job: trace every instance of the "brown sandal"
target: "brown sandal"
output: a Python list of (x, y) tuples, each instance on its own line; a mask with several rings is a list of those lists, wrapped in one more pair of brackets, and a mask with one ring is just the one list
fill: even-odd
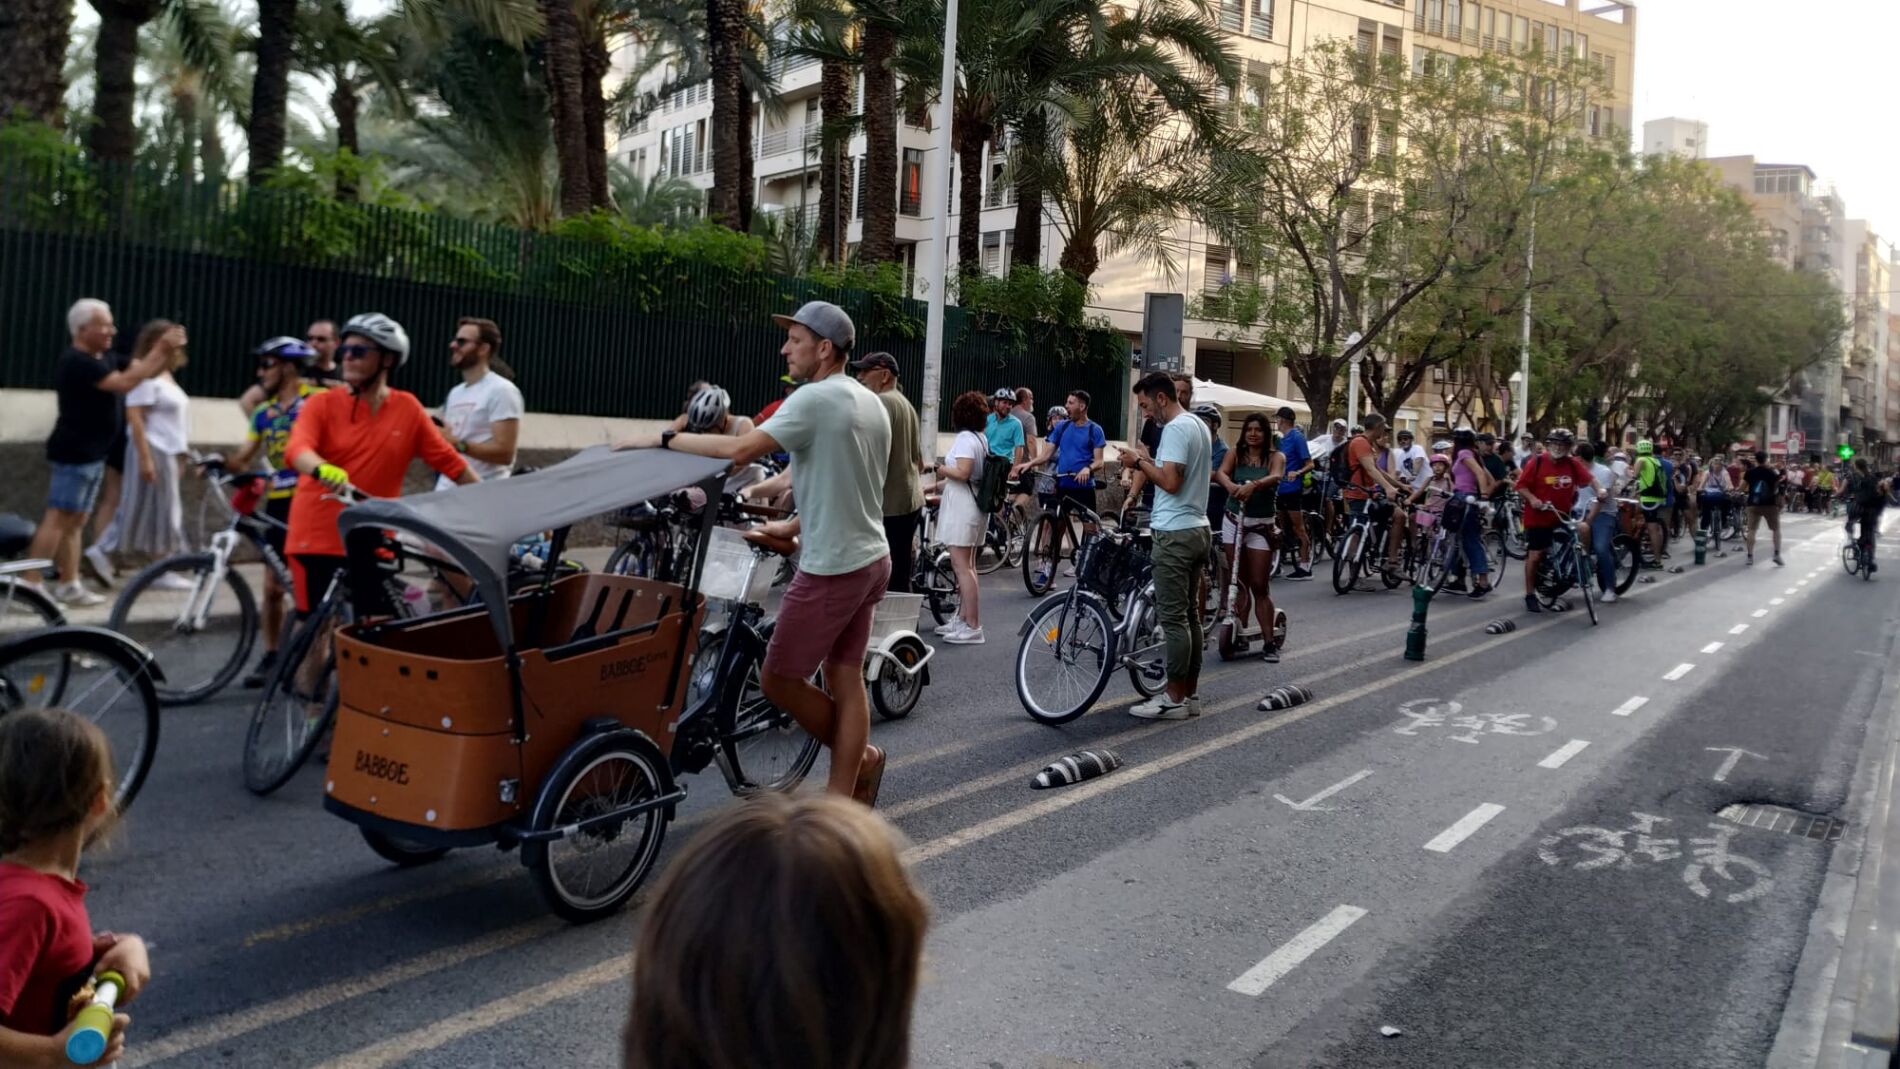
[(852, 795), (854, 799), (870, 807), (875, 807), (886, 763), (886, 754), (881, 748), (866, 744), (871, 755), (862, 762), (856, 781)]

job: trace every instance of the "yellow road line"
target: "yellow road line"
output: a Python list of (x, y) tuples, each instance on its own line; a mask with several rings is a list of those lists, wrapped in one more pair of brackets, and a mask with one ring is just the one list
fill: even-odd
[(322, 929), (348, 923), (370, 915), (395, 909), (402, 906), (494, 883), (520, 873), (522, 867), (517, 860), (511, 857), (503, 861), (492, 861), (473, 871), (446, 882), (416, 888), (355, 906), (309, 917), (299, 921), (257, 931), (245, 937), (241, 946), (248, 948), (265, 943), (296, 938)]
[[(627, 983), (631, 975), (631, 955), (610, 958), (578, 972), (521, 991), (505, 999), (495, 1000), (321, 1064), (320, 1069), (383, 1069), (426, 1051), (434, 1050), (458, 1039), (487, 1030), (564, 999), (616, 982)], [(597, 1014), (596, 1019), (613, 1023), (616, 1035), (622, 1016), (619, 1012)]]

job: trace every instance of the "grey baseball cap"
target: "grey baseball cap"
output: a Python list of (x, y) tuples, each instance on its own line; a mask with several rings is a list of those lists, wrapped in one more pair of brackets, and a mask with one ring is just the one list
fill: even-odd
[(788, 327), (795, 323), (806, 327), (819, 337), (830, 341), (841, 351), (848, 351), (855, 342), (855, 331), (853, 323), (847, 313), (837, 305), (823, 301), (809, 301), (791, 315), (776, 314), (772, 316), (774, 323), (781, 327)]

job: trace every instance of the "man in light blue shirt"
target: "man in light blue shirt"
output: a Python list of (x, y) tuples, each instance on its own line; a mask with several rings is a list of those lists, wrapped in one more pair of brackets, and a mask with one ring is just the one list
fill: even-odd
[(1000, 389), (992, 396), (992, 410), (986, 422), (985, 435), (990, 453), (1005, 458), (1013, 464), (1022, 460), (1026, 445), (1023, 422), (1014, 417), (1015, 393), (1007, 389)]
[(1178, 404), (1174, 382), (1166, 373), (1152, 372), (1135, 384), (1134, 393), (1143, 412), (1162, 427), (1157, 453), (1151, 459), (1144, 450), (1121, 449), (1121, 464), (1138, 472), (1156, 488), (1150, 522), (1154, 543), (1152, 554), (1156, 605), (1166, 644), (1166, 691), (1129, 710), (1140, 718), (1177, 720), (1199, 715), (1198, 680), (1203, 654), (1203, 636), (1198, 617), (1199, 585), (1212, 544), (1207, 517), (1207, 503), (1211, 474), (1211, 437), (1206, 424)]

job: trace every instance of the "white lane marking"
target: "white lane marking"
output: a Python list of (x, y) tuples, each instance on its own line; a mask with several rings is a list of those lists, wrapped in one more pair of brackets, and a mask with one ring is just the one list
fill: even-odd
[(1769, 599), (1769, 606), (1778, 606), (1784, 604), (1786, 598), (1779, 597)]
[(1424, 849), (1442, 853), (1447, 853), (1504, 810), (1504, 806), (1493, 803), (1483, 803), (1424, 845)]
[(1732, 635), (1739, 635), (1748, 630), (1750, 625), (1746, 623), (1740, 623), (1731, 628), (1728, 633)]
[(1735, 767), (1741, 757), (1746, 756), (1767, 760), (1766, 756), (1754, 753), (1741, 748), (1731, 747), (1705, 747), (1705, 750), (1712, 752), (1723, 752), (1729, 755), (1714, 774), (1712, 778), (1715, 782), (1725, 782), (1728, 775)]
[(1572, 740), (1538, 763), (1538, 767), (1549, 769), (1558, 769), (1571, 758), (1588, 746), (1589, 742), (1585, 740)]
[(1758, 609), (1751, 614), (1755, 618), (1765, 617), (1768, 613), (1768, 609)]
[(1701, 653), (1713, 653), (1717, 652), (1723, 648), (1724, 643), (1720, 641), (1713, 641), (1701, 648)]
[(1331, 807), (1318, 806), (1318, 803), (1372, 774), (1371, 770), (1362, 770), (1300, 802), (1296, 802), (1282, 794), (1274, 794), (1275, 799), (1297, 810), (1306, 811), (1329, 811)]
[(436, 1049), (459, 1038), (495, 1027), (561, 1000), (585, 992), (598, 985), (631, 976), (631, 956), (615, 956), (583, 970), (516, 993), (499, 1002), (476, 1007), (323, 1063), (322, 1069), (378, 1069), (404, 1061), (420, 1053)]
[(1784, 595), (1792, 595), (1798, 593), (1798, 586), (1796, 587), (1791, 587), (1784, 590)]
[(1647, 703), (1649, 699), (1643, 696), (1637, 696), (1631, 698), (1611, 712), (1613, 716), (1628, 716)]
[(1668, 672), (1664, 674), (1663, 679), (1671, 681), (1679, 680), (1695, 668), (1695, 664), (1686, 662), (1679, 664)]
[(133, 1048), (121, 1063), (129, 1068), (159, 1062), (308, 1014), (375, 991), (403, 986), (416, 979), (523, 943), (568, 927), (560, 918), (546, 917), (505, 929), (469, 943), (446, 947), (372, 972), (311, 988), (173, 1032)]
[(1795, 585), (1798, 587), (1807, 585), (1810, 579), (1804, 578), (1796, 582), (1798, 583)]
[(1365, 915), (1368, 910), (1350, 905), (1340, 905), (1319, 921), (1299, 933), (1227, 986), (1229, 990), (1251, 996), (1258, 996)]

